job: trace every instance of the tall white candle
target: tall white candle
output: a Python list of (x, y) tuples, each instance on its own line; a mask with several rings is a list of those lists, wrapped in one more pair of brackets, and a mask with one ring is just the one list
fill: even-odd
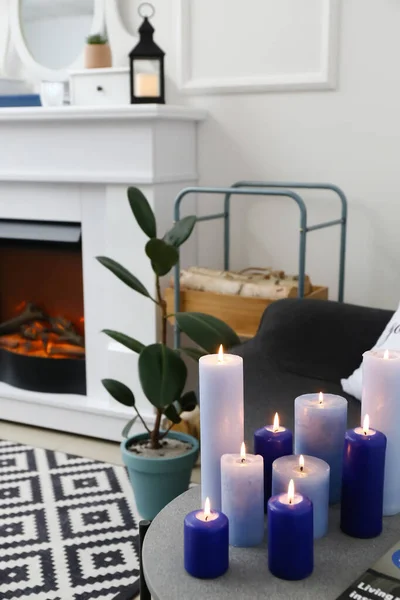
[(363, 369), (362, 416), (369, 415), (374, 428), (385, 434), (387, 438), (384, 487), (383, 514), (388, 516), (400, 513), (400, 470), (399, 466), (400, 448), (400, 353), (392, 350), (372, 350), (364, 353)]
[(237, 356), (222, 353), (222, 347), (219, 354), (203, 356), (199, 362), (200, 413), (201, 429), (201, 451), (202, 501), (209, 497), (212, 505), (217, 511), (221, 511), (221, 455), (236, 453), (244, 438), (243, 359)]

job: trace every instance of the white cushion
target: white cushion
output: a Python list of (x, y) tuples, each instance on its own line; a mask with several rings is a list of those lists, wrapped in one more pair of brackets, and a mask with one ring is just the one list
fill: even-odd
[[(376, 344), (372, 349), (382, 348), (392, 350), (400, 350), (400, 304), (396, 311), (379, 338)], [(349, 378), (340, 380), (342, 387), (345, 392), (352, 395), (359, 400), (361, 400), (362, 390), (362, 363), (353, 373)]]

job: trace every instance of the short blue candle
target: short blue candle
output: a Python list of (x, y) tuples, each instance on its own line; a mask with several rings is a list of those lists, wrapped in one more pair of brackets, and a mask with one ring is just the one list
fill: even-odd
[(357, 538), (371, 538), (380, 535), (382, 531), (383, 501), (385, 459), (387, 440), (383, 433), (369, 428), (369, 420), (364, 420), (363, 427), (346, 431), (344, 453), (342, 491), (341, 516), (341, 528), (344, 533)]
[(293, 436), (291, 431), (283, 427), (279, 427), (279, 421), (278, 414), (276, 413), (273, 425), (264, 427), (256, 431), (254, 435), (254, 454), (262, 456), (264, 461), (264, 494), (265, 512), (267, 512), (267, 505), (272, 492), (272, 463), (279, 457), (293, 454)]
[(298, 493), (307, 497), (313, 502), (314, 525), (314, 540), (327, 535), (328, 525), (329, 493), (330, 471), (329, 465), (324, 461), (315, 457), (291, 455), (279, 458), (273, 464), (272, 494), (277, 495), (282, 493), (287, 490), (290, 479), (294, 479), (295, 487)]
[(269, 569), (274, 576), (287, 580), (298, 580), (306, 578), (312, 573), (314, 563), (313, 540), (313, 506), (311, 501), (306, 497), (299, 494), (291, 494), (289, 488), (289, 493), (271, 497), (268, 503), (268, 561)]
[(295, 403), (295, 454), (314, 456), (323, 460), (330, 465), (330, 503), (334, 504), (340, 502), (344, 440), (347, 424), (347, 411), (348, 403), (346, 399), (337, 395), (319, 393), (321, 394), (307, 394), (296, 398)]
[(227, 570), (229, 566), (229, 522), (227, 517), (223, 513), (207, 510), (207, 499), (205, 510), (193, 511), (186, 516), (184, 522), (184, 566), (187, 572), (194, 577), (205, 579), (210, 579), (218, 577), (224, 574)]

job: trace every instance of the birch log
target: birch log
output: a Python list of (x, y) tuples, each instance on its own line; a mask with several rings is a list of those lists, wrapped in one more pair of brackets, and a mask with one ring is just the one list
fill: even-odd
[[(239, 295), (245, 297), (262, 298), (274, 300), (296, 296), (298, 285), (298, 277), (294, 276), (285, 276), (284, 272), (270, 269), (249, 269), (247, 275), (245, 272), (241, 273), (203, 268), (201, 267), (191, 267), (186, 270), (181, 270), (180, 275), (180, 281), (182, 288), (198, 291), (205, 291), (222, 294), (231, 295)], [(305, 278), (305, 293), (308, 294), (311, 290), (311, 284), (309, 278)], [(172, 279), (170, 284), (173, 285)]]

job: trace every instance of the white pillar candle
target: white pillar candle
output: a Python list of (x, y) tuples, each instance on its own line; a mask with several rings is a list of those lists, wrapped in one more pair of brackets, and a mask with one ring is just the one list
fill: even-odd
[(264, 533), (264, 512), (263, 457), (259, 455), (246, 454), (244, 442), (240, 454), (226, 454), (221, 457), (222, 512), (229, 518), (229, 543), (234, 546), (243, 547), (249, 547), (258, 545), (263, 541)]
[(329, 465), (324, 461), (315, 457), (299, 455), (301, 456), (294, 455), (290, 456), (283, 456), (274, 461), (272, 468), (272, 496), (278, 495), (287, 490), (290, 479), (294, 481), (297, 492), (309, 498), (313, 502), (314, 526), (314, 539), (320, 538), (326, 535), (328, 528), (330, 469)]
[(203, 356), (199, 362), (200, 411), (201, 439), (201, 453), (202, 501), (209, 497), (212, 505), (217, 511), (221, 511), (221, 457), (225, 454), (232, 454), (238, 451), (244, 438), (244, 410), (243, 387), (243, 362), (241, 357), (222, 353), (222, 346), (219, 354)]
[(314, 456), (328, 463), (330, 467), (330, 503), (334, 504), (340, 501), (344, 442), (347, 423), (347, 410), (348, 402), (343, 397), (331, 394), (325, 394), (321, 393), (307, 394), (297, 397), (295, 401), (295, 454)]
[(400, 448), (400, 353), (392, 350), (372, 350), (364, 353), (363, 369), (362, 416), (369, 415), (374, 428), (385, 434), (387, 438), (384, 487), (383, 512), (384, 516), (394, 515), (400, 512), (400, 470), (399, 466)]

